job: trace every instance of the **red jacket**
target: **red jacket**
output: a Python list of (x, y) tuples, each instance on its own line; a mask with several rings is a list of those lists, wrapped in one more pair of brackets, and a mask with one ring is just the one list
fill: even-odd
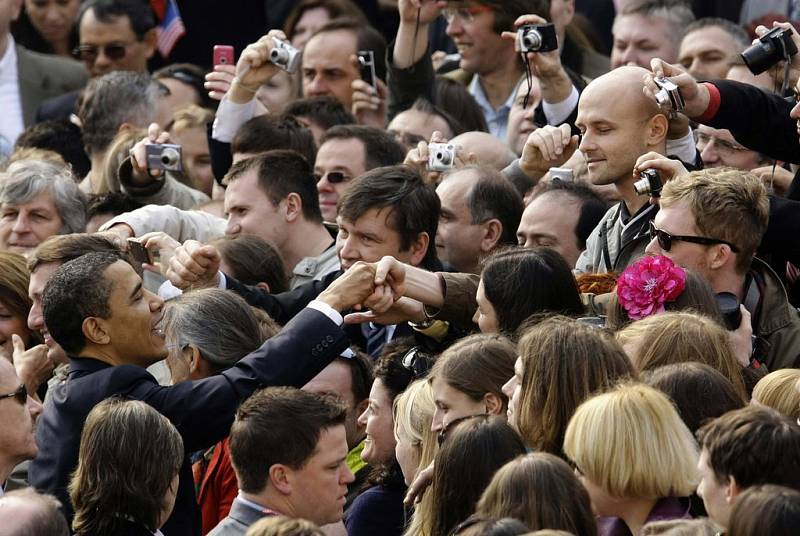
[(223, 519), (228, 516), (232, 503), (238, 492), (238, 483), (230, 459), (229, 438), (225, 438), (211, 449), (197, 462), (192, 467), (197, 494), (197, 501), (201, 511), (202, 519), (202, 532), (204, 536), (209, 532)]

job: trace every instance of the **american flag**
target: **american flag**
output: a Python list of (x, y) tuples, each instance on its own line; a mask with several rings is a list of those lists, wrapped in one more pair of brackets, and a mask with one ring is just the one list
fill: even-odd
[(157, 16), (160, 21), (156, 27), (157, 43), (157, 48), (163, 57), (167, 58), (174, 47), (176, 42), (187, 32), (180, 15), (176, 0), (150, 0), (151, 5)]

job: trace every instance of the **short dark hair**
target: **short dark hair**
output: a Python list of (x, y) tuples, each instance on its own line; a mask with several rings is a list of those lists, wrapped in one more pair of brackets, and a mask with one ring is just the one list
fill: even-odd
[(472, 224), (480, 224), (491, 219), (498, 219), (503, 227), (501, 237), (497, 245), (517, 245), (516, 234), (524, 208), (522, 197), (512, 183), (496, 170), (485, 166), (468, 166), (457, 171), (470, 170), (478, 175), (478, 179), (466, 195), (467, 204), (470, 210)]
[(199, 105), (205, 108), (213, 110), (217, 108), (217, 101), (209, 97), (204, 85), (206, 71), (200, 66), (190, 63), (171, 63), (153, 72), (153, 79), (160, 80), (167, 78), (171, 78), (189, 86), (194, 90), (198, 97)]
[(260, 188), (271, 201), (276, 206), (291, 193), (295, 193), (300, 196), (304, 219), (313, 222), (322, 222), (317, 191), (311, 165), (301, 154), (290, 150), (272, 150), (238, 162), (232, 166), (224, 178), (222, 183), (227, 184), (235, 180), (243, 174), (252, 170), (256, 171)]
[(375, 209), (392, 208), (386, 223), (400, 235), (400, 248), (407, 251), (423, 232), (428, 234), (429, 244), (421, 265), (427, 268), (434, 268), (437, 264), (435, 238), (441, 206), (439, 199), (434, 190), (426, 184), (418, 171), (412, 167), (401, 165), (380, 167), (367, 172), (354, 180), (339, 200), (338, 207), (338, 215), (347, 221), (355, 222), (369, 210)]
[(289, 282), (281, 256), (268, 242), (254, 235), (238, 235), (236, 236), (226, 236), (213, 241), (212, 243), (219, 251), (230, 271), (229, 275), (245, 285), (255, 285), (264, 281), (269, 287), (269, 292), (275, 294), (289, 290)]
[(608, 204), (588, 186), (582, 183), (556, 180), (547, 183), (537, 192), (536, 197), (549, 193), (556, 193), (570, 197), (580, 205), (580, 214), (575, 229), (578, 249), (584, 250), (589, 236), (608, 210)]
[(377, 77), (382, 80), (386, 80), (386, 63), (384, 60), (386, 56), (386, 40), (380, 32), (359, 18), (346, 17), (338, 17), (330, 20), (316, 31), (311, 38), (324, 33), (339, 31), (348, 31), (352, 33), (356, 36), (356, 51), (373, 51), (375, 60), (375, 72)]
[(322, 431), (333, 426), (344, 424), (348, 407), (336, 397), (320, 395), (288, 387), (271, 387), (256, 392), (240, 406), (230, 432), (230, 446), (231, 460), (238, 478), (239, 488), (246, 493), (260, 493), (267, 485), (269, 468), (277, 463), (296, 469), (302, 468), (315, 451)]
[(478, 3), (484, 5), (492, 7), (495, 14), (495, 20), (494, 31), (499, 34), (503, 31), (515, 31), (514, 23), (519, 16), (527, 14), (534, 14), (543, 18), (548, 21), (550, 20), (550, 0), (478, 0)]
[(367, 21), (365, 15), (359, 7), (350, 0), (299, 0), (294, 6), (287, 16), (283, 26), (284, 33), (291, 40), (294, 36), (294, 32), (297, 24), (305, 12), (314, 9), (320, 8), (325, 9), (330, 19), (345, 17), (361, 20), (365, 24)]
[(462, 83), (444, 76), (437, 76), (434, 83), (433, 103), (439, 108), (458, 120), (458, 124), (463, 128), (463, 132), (489, 132), (488, 126), (482, 110), (473, 97)]
[(350, 370), (351, 376), (351, 383), (354, 399), (356, 404), (369, 398), (369, 395), (374, 378), (372, 359), (364, 353), (354, 349), (352, 357), (344, 357), (336, 358), (346, 363)]
[(424, 97), (420, 97), (415, 100), (410, 109), (416, 111), (429, 115), (434, 115), (439, 117), (445, 122), (452, 133), (452, 138), (467, 131), (457, 119), (451, 114), (433, 103)]
[(86, 254), (59, 267), (46, 285), (42, 297), (45, 322), (52, 337), (68, 354), (75, 355), (85, 347), (86, 341), (82, 328), (83, 320), (89, 317), (109, 318), (111, 313), (109, 302), (109, 298), (113, 288), (114, 282), (105, 278), (104, 273), (113, 264), (123, 260), (122, 254), (97, 252)]
[(800, 426), (771, 408), (749, 406), (744, 408), (729, 412), (700, 428), (697, 434), (701, 447), (707, 452), (709, 466), (720, 483), (727, 483), (732, 476), (740, 489), (760, 484), (778, 484), (800, 491)]
[(320, 140), (320, 146), (330, 140), (335, 139), (358, 139), (364, 146), (365, 165), (367, 170), (385, 166), (394, 166), (403, 162), (406, 154), (405, 148), (390, 134), (386, 131), (375, 127), (360, 125), (338, 125), (327, 130)]
[(59, 119), (57, 120), (49, 120), (34, 124), (24, 130), (17, 139), (15, 143), (15, 148), (33, 148), (49, 150), (58, 153), (66, 163), (70, 164), (76, 176), (82, 178), (88, 173), (91, 167), (91, 163), (84, 149), (81, 128), (67, 119)]
[(747, 32), (742, 26), (731, 21), (720, 17), (705, 17), (696, 20), (686, 27), (685, 34), (688, 34), (694, 31), (710, 27), (719, 27), (731, 36), (739, 47), (735, 52), (740, 52), (750, 46), (751, 40)]
[(293, 150), (302, 155), (312, 166), (316, 157), (316, 147), (312, 132), (293, 116), (284, 114), (278, 115), (265, 114), (250, 119), (239, 128), (234, 137), (231, 144), (231, 153), (238, 153), (257, 154), (272, 150), (283, 149)]
[(744, 491), (736, 500), (730, 515), (727, 534), (731, 536), (758, 536), (766, 534), (774, 536), (795, 534), (800, 526), (800, 493), (796, 490), (774, 485), (763, 485), (754, 487)]
[(141, 0), (87, 0), (82, 3), (78, 13), (76, 25), (78, 29), (84, 15), (91, 9), (96, 19), (103, 23), (111, 23), (116, 17), (128, 17), (132, 29), (140, 41), (147, 32), (155, 28), (156, 23), (153, 11), (148, 2)]
[(499, 251), (487, 259), (481, 274), (486, 297), (493, 306), (497, 315), (500, 331), (512, 336), (528, 317), (535, 314), (556, 313), (574, 317), (582, 315), (584, 311), (577, 285), (571, 269), (561, 255), (547, 247), (530, 248), (514, 247)]
[(644, 371), (642, 374), (647, 384), (665, 393), (674, 403), (682, 420), (693, 434), (705, 423), (726, 413), (744, 407), (744, 401), (731, 382), (719, 371), (704, 363), (694, 362), (684, 362), (662, 366), (650, 371)]
[(127, 254), (120, 251), (119, 247), (109, 239), (97, 234), (75, 233), (71, 234), (51, 236), (36, 247), (26, 260), (30, 272), (35, 271), (40, 265), (52, 263), (62, 264), (93, 252), (107, 252), (117, 254), (127, 259)]
[(93, 217), (103, 214), (110, 214), (115, 216), (141, 208), (144, 205), (132, 197), (122, 192), (109, 192), (104, 194), (96, 194), (90, 195), (87, 210), (87, 221)]
[(317, 96), (297, 99), (289, 103), (283, 110), (284, 114), (291, 115), (300, 118), (307, 118), (323, 129), (327, 130), (336, 125), (348, 125), (356, 123), (356, 119), (344, 106), (338, 99), (329, 95)]

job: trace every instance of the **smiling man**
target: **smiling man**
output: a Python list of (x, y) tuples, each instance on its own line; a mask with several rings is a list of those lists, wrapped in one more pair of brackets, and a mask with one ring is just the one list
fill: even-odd
[[(55, 495), (68, 506), (67, 483), (76, 464), (81, 430), (89, 411), (100, 401), (113, 396), (122, 396), (147, 402), (179, 426), (187, 452), (204, 450), (227, 436), (238, 405), (261, 385), (303, 385), (318, 373), (346, 347), (346, 339), (340, 327), (341, 312), (368, 298), (363, 284), (375, 275), (368, 267), (357, 268), (328, 288), (277, 335), (229, 369), (219, 375), (196, 381), (187, 381), (171, 387), (160, 386), (144, 367), (164, 358), (167, 353), (161, 328), (163, 300), (143, 288), (140, 276), (118, 253), (90, 253), (59, 267), (46, 286), (42, 300), (46, 324), (53, 338), (70, 356), (70, 373), (66, 381), (57, 385), (36, 430), (37, 442), (42, 446), (30, 469), (30, 482), (38, 489)], [(182, 466), (175, 508), (163, 531), (167, 536), (200, 533), (200, 523), (189, 462), (187, 457)]]
[(615, 69), (624, 65), (637, 65), (648, 69), (653, 58), (662, 58), (671, 63), (677, 61), (681, 40), (688, 25), (694, 21), (694, 16), (689, 5), (684, 0), (629, 0), (620, 10), (615, 18), (612, 29), (613, 37), (613, 46), (611, 56), (611, 66)]

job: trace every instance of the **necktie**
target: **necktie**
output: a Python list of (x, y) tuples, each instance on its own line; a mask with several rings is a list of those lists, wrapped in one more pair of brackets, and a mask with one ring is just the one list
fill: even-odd
[(367, 353), (373, 358), (377, 358), (382, 348), (386, 341), (387, 327), (384, 325), (371, 323), (368, 330), (366, 346)]

